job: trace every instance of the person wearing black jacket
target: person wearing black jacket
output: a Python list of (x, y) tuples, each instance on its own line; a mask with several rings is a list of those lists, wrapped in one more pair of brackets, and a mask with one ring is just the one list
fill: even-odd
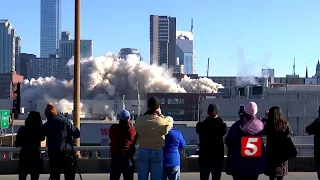
[(19, 180), (26, 180), (28, 174), (30, 174), (32, 180), (38, 180), (43, 167), (43, 160), (41, 156), (41, 152), (40, 149), (41, 145), (41, 141), (45, 141), (45, 137), (41, 130), (42, 120), (39, 112), (31, 111), (25, 121), (25, 126), (20, 127), (17, 133), (15, 144), (16, 147), (21, 147), (19, 158), (18, 170), (19, 172)]
[[(305, 131), (310, 135), (314, 135), (314, 158), (316, 166), (317, 173), (318, 177), (319, 180), (320, 178), (320, 116), (319, 114), (319, 117), (314, 120), (311, 124), (306, 127)], [(319, 111), (318, 113), (320, 114), (320, 109), (319, 107)]]
[(73, 149), (74, 142), (73, 142), (72, 138), (80, 138), (80, 132), (78, 128), (74, 126), (72, 122), (68, 119), (62, 116), (58, 115), (56, 110), (54, 106), (50, 104), (48, 104), (45, 110), (45, 115), (47, 118), (47, 122), (42, 126), (44, 134), (47, 138), (47, 142), (49, 159), (49, 163), (50, 179), (53, 180), (60, 180), (61, 169), (64, 172), (65, 180), (75, 180), (75, 158), (74, 154)]
[(199, 149), (199, 154), (198, 163), (200, 170), (200, 180), (208, 180), (211, 172), (212, 180), (221, 180), (221, 174), (224, 162), (224, 143), (223, 138), (227, 131), (227, 126), (225, 122), (219, 117), (219, 107), (215, 104), (210, 104), (207, 111), (208, 117), (203, 121), (197, 123), (196, 127), (196, 131), (199, 136), (199, 142), (200, 140)]

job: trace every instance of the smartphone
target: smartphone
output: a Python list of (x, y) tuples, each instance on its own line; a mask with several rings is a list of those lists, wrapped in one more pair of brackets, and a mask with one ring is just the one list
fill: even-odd
[(244, 112), (244, 106), (245, 108), (244, 104), (240, 104), (240, 112)]

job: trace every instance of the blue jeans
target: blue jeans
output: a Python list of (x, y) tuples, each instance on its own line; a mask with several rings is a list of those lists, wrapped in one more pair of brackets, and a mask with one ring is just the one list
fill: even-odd
[(180, 180), (180, 166), (176, 166), (174, 167), (163, 167), (162, 180)]
[(155, 149), (143, 148), (139, 148), (138, 152), (137, 163), (138, 167), (137, 168), (138, 176), (138, 180), (148, 180), (149, 178), (149, 171), (151, 175), (151, 180), (161, 180), (162, 173), (163, 167), (163, 153), (162, 149)]

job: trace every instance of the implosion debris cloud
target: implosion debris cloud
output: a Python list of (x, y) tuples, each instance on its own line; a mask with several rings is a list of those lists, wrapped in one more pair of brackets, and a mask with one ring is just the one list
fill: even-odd
[[(195, 80), (186, 76), (179, 82), (171, 76), (172, 72), (168, 71), (166, 68), (154, 65), (150, 65), (140, 61), (135, 55), (128, 56), (127, 60), (121, 60), (111, 53), (108, 53), (101, 56), (94, 58), (81, 59), (81, 99), (86, 100), (120, 100), (124, 94), (127, 99), (136, 99), (137, 95), (137, 85), (138, 87), (142, 98), (147, 92), (177, 92), (181, 93), (196, 92), (217, 92), (218, 88), (223, 88), (223, 86), (214, 82), (207, 78), (202, 78)], [(27, 108), (29, 103), (35, 100), (43, 99), (56, 105), (59, 111), (66, 112), (70, 112), (72, 108), (73, 90), (73, 80), (58, 80), (53, 77), (40, 78), (36, 79), (24, 80), (22, 91), (22, 105)], [(73, 58), (66, 65), (71, 69), (70, 73), (73, 74)]]

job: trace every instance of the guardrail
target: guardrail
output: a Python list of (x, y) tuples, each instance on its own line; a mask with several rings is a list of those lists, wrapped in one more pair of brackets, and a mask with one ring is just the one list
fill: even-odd
[[(76, 146), (73, 148), (77, 151), (102, 151), (109, 150), (110, 148), (110, 146)], [(298, 150), (299, 153), (299, 150), (313, 150), (314, 146), (314, 144), (295, 144), (295, 146)], [(0, 152), (19, 152), (20, 150), (20, 148), (14, 147), (0, 147)], [(196, 145), (187, 145), (185, 149), (183, 150), (187, 151), (190, 150), (194, 150), (198, 149), (198, 146)], [(47, 147), (43, 147), (42, 146), (41, 151), (47, 151), (48, 149)], [(140, 146), (136, 146), (137, 148)], [(227, 151), (227, 148), (226, 149)]]

